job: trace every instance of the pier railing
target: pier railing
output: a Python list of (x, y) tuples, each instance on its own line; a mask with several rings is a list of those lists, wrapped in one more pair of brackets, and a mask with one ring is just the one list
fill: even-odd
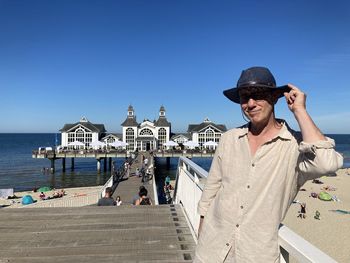
[[(197, 240), (199, 221), (200, 216), (197, 212), (197, 208), (208, 172), (187, 158), (180, 157), (177, 169), (174, 196), (174, 202), (177, 204), (182, 204), (184, 210), (195, 237)], [(279, 242), (281, 250), (281, 262), (289, 262), (289, 258), (290, 256), (300, 262), (334, 263), (337, 262), (287, 227), (283, 225), (279, 230)]]

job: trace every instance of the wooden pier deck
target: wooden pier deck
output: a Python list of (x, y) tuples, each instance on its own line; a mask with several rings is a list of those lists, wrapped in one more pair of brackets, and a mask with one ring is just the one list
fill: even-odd
[(192, 262), (195, 243), (180, 205), (142, 206), (133, 206), (127, 205), (117, 207), (99, 207), (95, 206), (76, 208), (39, 208), (17, 209), (2, 209), (0, 215), (0, 262), (23, 263), (45, 263), (72, 262), (76, 263), (103, 262)]
[[(147, 189), (148, 195), (151, 199), (154, 205), (154, 199), (155, 201), (154, 195), (155, 193), (153, 188), (154, 184), (154, 175), (151, 180), (142, 183), (142, 178), (135, 176), (131, 176), (125, 180), (122, 180), (118, 185), (116, 189), (113, 194), (113, 198), (116, 199), (117, 196), (120, 196), (123, 204), (132, 204), (133, 197), (138, 194), (139, 188), (142, 184)], [(137, 157), (136, 161), (133, 162), (130, 170), (130, 174), (133, 175), (137, 168), (141, 170), (143, 162), (143, 157), (148, 158), (149, 162), (148, 167), (150, 167), (151, 173), (154, 174), (154, 160), (147, 151), (143, 153), (140, 153)]]

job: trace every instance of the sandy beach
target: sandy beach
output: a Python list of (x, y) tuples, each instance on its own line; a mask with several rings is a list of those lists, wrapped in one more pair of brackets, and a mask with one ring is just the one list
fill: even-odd
[[(347, 174), (350, 170), (345, 169), (341, 169), (337, 172), (337, 176), (325, 177), (318, 179), (324, 184), (316, 184), (309, 181), (301, 188), (307, 191), (300, 191), (295, 199), (302, 203), (306, 202), (306, 218), (302, 219), (297, 217), (300, 210), (300, 204), (296, 203), (292, 204), (283, 223), (295, 232), (314, 245), (337, 261), (340, 262), (350, 262), (350, 254), (349, 250), (350, 240), (350, 214), (342, 214), (330, 211), (339, 209), (341, 210), (350, 211), (350, 175)], [(325, 188), (335, 189), (332, 191), (327, 191), (330, 195), (335, 196), (340, 200), (339, 202), (333, 201), (323, 201), (317, 198), (310, 197), (312, 192), (319, 193)], [(320, 213), (320, 221), (314, 218), (317, 209)]]
[[(54, 199), (46, 200), (42, 200), (39, 198), (40, 192), (27, 191), (19, 192), (15, 192), (15, 195), (20, 198), (14, 199), (6, 199), (0, 198), (0, 206), (6, 206), (6, 208), (15, 208), (22, 207), (21, 200), (22, 202), (22, 197), (26, 195), (31, 195), (35, 201), (36, 199), (38, 203), (39, 202), (51, 202), (58, 201), (64, 199), (78, 197), (86, 196), (100, 191), (102, 187), (103, 186), (95, 186), (93, 187), (87, 187), (71, 188), (67, 188), (63, 189), (65, 191), (65, 195), (63, 197)], [(52, 197), (55, 191), (58, 191), (63, 190), (61, 189), (57, 189), (43, 193), (47, 196), (48, 196)]]

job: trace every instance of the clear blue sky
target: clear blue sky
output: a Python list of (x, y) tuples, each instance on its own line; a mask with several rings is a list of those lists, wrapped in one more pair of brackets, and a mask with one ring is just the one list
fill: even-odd
[[(222, 90), (235, 86), (242, 69), (252, 66), (267, 66), (274, 74), (278, 85), (292, 83), (298, 86), (308, 94), (307, 107), (317, 125), (326, 133), (350, 133), (350, 5), (348, 1), (187, 1), (97, 1), (62, 0), (58, 1), (0, 0), (0, 132), (57, 132), (66, 123), (75, 123), (84, 115), (93, 123), (104, 123), (108, 132), (120, 132), (130, 102), (134, 107), (138, 121), (157, 118), (160, 105), (165, 106), (168, 119), (172, 124), (173, 132), (186, 131), (188, 124), (201, 122), (207, 117), (216, 123), (232, 128), (243, 123), (240, 107), (222, 96)], [(294, 129), (298, 127), (282, 99), (276, 107), (277, 116), (286, 119)]]

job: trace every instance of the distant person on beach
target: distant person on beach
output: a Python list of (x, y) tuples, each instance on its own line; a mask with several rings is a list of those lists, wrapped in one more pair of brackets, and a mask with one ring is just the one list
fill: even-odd
[[(263, 67), (253, 67), (242, 71), (236, 87), (224, 91), (224, 95), (233, 102), (239, 104), (244, 117), (248, 118), (248, 123), (242, 126), (228, 131), (221, 136), (220, 142), (213, 159), (211, 167), (198, 207), (200, 222), (198, 232), (199, 238), (193, 262), (279, 262), (280, 253), (278, 242), (278, 229), (299, 189), (308, 180), (313, 179), (329, 173), (333, 173), (343, 165), (343, 157), (334, 150), (335, 144), (333, 140), (324, 136), (314, 123), (306, 109), (306, 95), (296, 86), (290, 84), (277, 88), (274, 77), (268, 69)], [(276, 118), (274, 106), (279, 98), (284, 96), (288, 107), (299, 126), (300, 132), (293, 131), (284, 120)]]
[(116, 204), (116, 203), (112, 197), (113, 191), (112, 193), (112, 189), (111, 187), (107, 187), (105, 191), (105, 197), (104, 197), (99, 200), (97, 205), (100, 206), (115, 206)]

